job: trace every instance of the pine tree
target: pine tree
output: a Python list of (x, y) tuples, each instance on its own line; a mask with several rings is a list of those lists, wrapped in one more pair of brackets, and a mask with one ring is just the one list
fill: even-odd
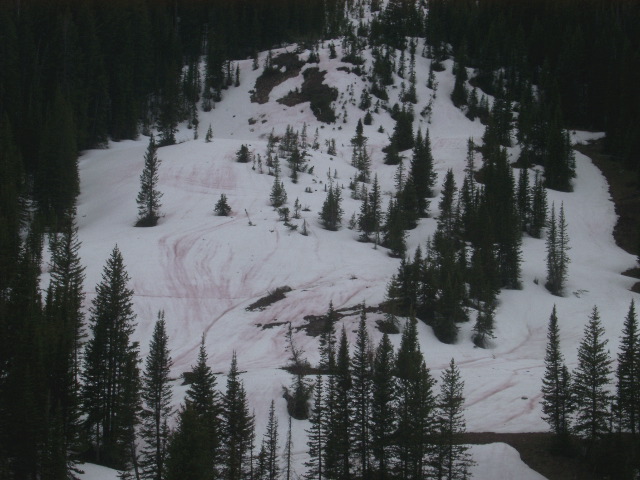
[(571, 394), (571, 380), (560, 349), (558, 321), (555, 304), (549, 320), (547, 337), (548, 341), (545, 356), (545, 372), (542, 382), (542, 406), (543, 418), (549, 425), (553, 433), (559, 437), (566, 437), (570, 431), (570, 417), (573, 405)]
[(350, 441), (351, 418), (349, 405), (352, 382), (349, 365), (349, 347), (346, 335), (346, 331), (343, 327), (337, 354), (335, 379), (329, 383), (327, 417), (328, 423), (325, 466), (327, 478), (349, 479), (352, 472)]
[(394, 354), (392, 345), (387, 334), (385, 333), (376, 350), (372, 374), (371, 426), (371, 452), (375, 462), (375, 469), (380, 480), (390, 479), (393, 456), (393, 445), (397, 414), (396, 409), (396, 385), (394, 375)]
[(342, 202), (341, 192), (338, 187), (331, 184), (327, 193), (327, 196), (323, 204), (320, 214), (320, 220), (326, 230), (336, 231), (341, 223), (343, 212), (341, 204)]
[(278, 420), (275, 414), (275, 410), (274, 401), (272, 400), (270, 405), (268, 421), (265, 434), (264, 435), (262, 447), (265, 452), (265, 480), (275, 480), (279, 478), (280, 468), (278, 461)]
[(121, 253), (116, 245), (104, 268), (101, 281), (96, 288), (96, 294), (90, 310), (90, 328), (92, 335), (85, 348), (82, 396), (86, 431), (92, 445), (95, 462), (123, 470), (129, 464), (140, 403), (139, 393), (138, 344), (129, 341), (135, 327), (135, 317), (132, 306), (133, 291), (127, 287), (129, 280)]
[(242, 382), (239, 377), (236, 356), (234, 352), (227, 380), (226, 392), (222, 400), (223, 412), (222, 416), (223, 448), (222, 454), (223, 466), (223, 479), (228, 480), (241, 480), (249, 469), (248, 455), (252, 446), (250, 440), (253, 434), (254, 420), (249, 412), (246, 393)]
[(64, 220), (63, 233), (51, 235), (51, 282), (46, 294), (45, 313), (49, 351), (47, 357), (49, 384), (49, 392), (50, 416), (58, 418), (62, 432), (64, 456), (71, 469), (74, 462), (72, 451), (77, 450), (79, 440), (80, 396), (80, 363), (82, 343), (85, 336), (83, 304), (84, 297), (83, 284), (85, 276), (79, 257), (80, 243), (78, 239), (78, 230), (73, 216), (75, 212), (69, 212)]
[(531, 211), (531, 217), (529, 224), (528, 233), (535, 238), (541, 238), (543, 229), (547, 224), (547, 194), (538, 172), (537, 171), (534, 183), (532, 188)]
[(556, 223), (555, 208), (553, 205), (552, 207), (547, 236), (547, 278), (546, 287), (553, 295), (562, 295), (567, 276), (568, 264), (570, 261), (567, 252), (569, 250), (567, 228), (563, 205), (561, 205), (560, 212)]
[(607, 340), (603, 338), (605, 332), (601, 324), (597, 307), (594, 308), (584, 331), (584, 335), (578, 349), (578, 365), (573, 374), (572, 388), (576, 407), (576, 416), (574, 422), (574, 431), (579, 435), (588, 440), (591, 445), (609, 431), (609, 419), (610, 395), (607, 390), (610, 381), (611, 367), (612, 362), (609, 356), (609, 352), (605, 350)]
[(157, 147), (152, 135), (145, 155), (144, 169), (140, 177), (140, 190), (137, 197), (138, 211), (138, 220), (135, 226), (148, 227), (155, 226), (160, 216), (160, 212), (162, 193), (156, 188), (159, 180), (158, 171), (161, 163), (157, 156)]
[(494, 330), (494, 308), (490, 301), (479, 311), (474, 328), (473, 341), (475, 345), (481, 348), (487, 348), (488, 339), (495, 339)]
[(335, 330), (335, 324), (338, 319), (337, 314), (333, 306), (333, 302), (331, 300), (329, 306), (326, 316), (325, 314), (325, 325), (320, 335), (319, 344), (320, 361), (319, 368), (324, 371), (329, 373), (333, 373), (335, 366), (335, 351), (336, 347)]
[(351, 376), (352, 380), (351, 399), (351, 444), (353, 451), (355, 473), (361, 475), (365, 478), (370, 477), (370, 459), (371, 455), (370, 432), (371, 398), (372, 388), (371, 361), (370, 357), (371, 349), (366, 323), (366, 308), (363, 303), (358, 327), (354, 353), (351, 362)]
[(418, 343), (416, 319), (411, 318), (406, 322), (396, 360), (396, 371), (398, 391), (398, 408), (397, 412), (398, 426), (396, 432), (396, 452), (398, 473), (402, 479), (415, 480), (425, 478), (427, 468), (426, 459), (430, 443), (429, 439), (433, 429), (433, 419), (435, 404), (435, 398), (432, 390), (434, 382), (426, 365)]
[(618, 356), (618, 364), (616, 372), (616, 408), (620, 430), (630, 432), (634, 435), (640, 433), (640, 335), (638, 331), (638, 322), (635, 309), (635, 304), (633, 299), (630, 304), (627, 316), (625, 317)]
[(436, 431), (437, 439), (436, 452), (434, 461), (435, 467), (434, 477), (439, 480), (463, 480), (469, 477), (469, 467), (474, 464), (468, 451), (469, 447), (461, 442), (460, 436), (465, 433), (466, 429), (464, 417), (464, 383), (461, 378), (460, 371), (452, 358), (448, 369), (442, 372), (440, 389), (440, 393), (437, 398), (436, 423)]
[(158, 319), (155, 325), (143, 374), (141, 394), (143, 402), (142, 416), (142, 427), (139, 434), (146, 444), (142, 451), (140, 464), (143, 470), (142, 478), (153, 480), (161, 480), (165, 478), (167, 451), (169, 432), (168, 422), (172, 413), (172, 395), (170, 383), (170, 371), (172, 363), (168, 346), (168, 341), (163, 310), (158, 315)]
[(326, 429), (327, 422), (324, 402), (325, 398), (322, 375), (318, 374), (316, 378), (314, 389), (314, 402), (311, 414), (309, 418), (310, 426), (306, 432), (308, 437), (307, 445), (308, 447), (309, 461), (304, 464), (307, 469), (305, 478), (309, 480), (321, 480), (325, 478), (324, 461), (327, 434)]
[(231, 208), (228, 203), (226, 195), (223, 193), (220, 197), (214, 208), (216, 215), (221, 216), (227, 216), (231, 213)]
[(277, 208), (281, 206), (286, 203), (287, 199), (287, 195), (285, 190), (284, 185), (280, 178), (278, 174), (276, 174), (274, 180), (272, 188), (270, 195), (270, 201), (271, 205)]
[(222, 406), (220, 396), (216, 388), (216, 379), (211, 369), (207, 364), (208, 358), (205, 347), (203, 334), (201, 341), (197, 361), (192, 370), (190, 386), (186, 393), (184, 405), (178, 414), (178, 426), (171, 436), (168, 448), (167, 475), (167, 480), (178, 480), (182, 478), (194, 478), (209, 480), (215, 480), (220, 478), (219, 465), (222, 461), (222, 432), (220, 427)]
[(213, 137), (213, 133), (212, 129), (211, 124), (210, 124), (206, 133), (205, 137), (205, 141), (206, 143), (210, 143)]

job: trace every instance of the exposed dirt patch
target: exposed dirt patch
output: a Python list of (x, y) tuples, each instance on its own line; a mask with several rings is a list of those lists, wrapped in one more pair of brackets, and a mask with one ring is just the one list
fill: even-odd
[(258, 310), (262, 311), (272, 304), (285, 298), (286, 297), (285, 293), (292, 291), (291, 287), (287, 286), (282, 286), (270, 291), (264, 296), (260, 298), (246, 308), (247, 311), (254, 311)]
[[(627, 170), (610, 156), (603, 153), (603, 139), (584, 145), (577, 145), (573, 148), (590, 158), (601, 171), (607, 180), (610, 193), (614, 202), (618, 220), (614, 230), (614, 236), (617, 245), (632, 254), (638, 255), (640, 228), (640, 186), (637, 182), (637, 176), (634, 172)], [(634, 285), (632, 290), (640, 293), (640, 281)], [(640, 277), (632, 273), (637, 269), (633, 269), (625, 273), (636, 278)]]
[(336, 119), (335, 112), (330, 104), (338, 98), (338, 90), (323, 83), (327, 71), (321, 71), (316, 67), (305, 69), (303, 74), (304, 80), (301, 89), (290, 92), (284, 97), (277, 100), (280, 103), (291, 107), (301, 103), (309, 101), (311, 109), (318, 121), (326, 123), (333, 123)]
[[(304, 330), (307, 335), (314, 337), (319, 336), (326, 329), (327, 323), (329, 320), (326, 315), (308, 315), (302, 318), (307, 322), (304, 324), (294, 329), (297, 331)], [(341, 309), (335, 311), (335, 317), (337, 321), (345, 317), (358, 315), (359, 316), (362, 310), (361, 304), (355, 306)], [(366, 313), (382, 313), (382, 312), (379, 306), (370, 306), (365, 308)]]
[(268, 102), (271, 91), (277, 86), (289, 79), (298, 76), (301, 69), (305, 62), (299, 59), (297, 54), (293, 53), (283, 53), (273, 58), (272, 63), (273, 67), (264, 71), (257, 79), (254, 90), (251, 96), (251, 101), (255, 103), (264, 104)]

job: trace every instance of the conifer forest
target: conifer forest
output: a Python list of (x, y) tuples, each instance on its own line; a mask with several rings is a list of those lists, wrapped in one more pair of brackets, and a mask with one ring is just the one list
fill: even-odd
[[(640, 2), (599, 0), (5, 0), (0, 1), (0, 480), (298, 480), (447, 480), (544, 477), (515, 457), (520, 473), (504, 473), (487, 448), (469, 443), (467, 433), (547, 433), (544, 453), (569, 465), (547, 478), (581, 478), (578, 463), (594, 478), (640, 478), (640, 215), (619, 202), (640, 202)], [(91, 476), (101, 466), (110, 476)], [(615, 220), (628, 215), (624, 229)]]

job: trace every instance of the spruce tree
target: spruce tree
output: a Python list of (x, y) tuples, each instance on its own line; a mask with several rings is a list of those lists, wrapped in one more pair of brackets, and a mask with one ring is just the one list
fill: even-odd
[(379, 480), (385, 480), (391, 477), (393, 455), (393, 445), (397, 419), (396, 404), (396, 383), (394, 375), (394, 354), (392, 345), (386, 332), (382, 338), (376, 350), (372, 374), (371, 425), (371, 452), (375, 461), (372, 469), (376, 470)]
[(135, 316), (132, 303), (133, 291), (128, 288), (129, 276), (126, 271), (121, 253), (115, 246), (104, 268), (101, 281), (96, 288), (96, 295), (90, 309), (90, 328), (92, 336), (85, 347), (82, 397), (85, 416), (84, 423), (96, 462), (116, 469), (126, 469), (131, 459), (135, 427), (137, 423), (140, 404), (139, 390), (140, 386), (138, 364), (138, 345), (130, 340), (135, 327)]
[(397, 471), (401, 478), (416, 480), (424, 478), (427, 474), (427, 465), (426, 460), (433, 428), (435, 401), (433, 390), (434, 382), (427, 367), (418, 343), (417, 330), (417, 322), (414, 318), (410, 318), (405, 325), (399, 350), (396, 359), (396, 369), (398, 398), (396, 442)]
[(334, 384), (329, 386), (329, 406), (327, 412), (328, 427), (326, 448), (327, 452), (326, 466), (327, 478), (350, 479), (352, 472), (352, 467), (350, 441), (351, 422), (350, 409), (350, 391), (352, 387), (352, 379), (350, 371), (349, 346), (346, 335), (346, 331), (343, 327), (337, 354)]
[(342, 202), (341, 191), (338, 187), (331, 184), (327, 193), (327, 196), (323, 204), (320, 214), (320, 219), (323, 226), (326, 230), (336, 231), (341, 223), (343, 212), (341, 204)]
[(607, 389), (610, 382), (611, 368), (611, 360), (608, 352), (605, 348), (608, 341), (604, 337), (604, 329), (601, 323), (597, 307), (594, 307), (584, 331), (584, 335), (578, 349), (578, 365), (573, 374), (572, 391), (575, 399), (576, 411), (573, 430), (579, 435), (589, 441), (590, 446), (609, 431), (609, 409), (611, 401), (611, 397)]
[(221, 216), (228, 216), (231, 212), (231, 208), (228, 203), (226, 195), (223, 193), (220, 197), (214, 208), (216, 215)]
[(370, 435), (370, 424), (371, 406), (372, 380), (370, 355), (371, 351), (366, 322), (366, 308), (363, 302), (358, 328), (354, 352), (351, 362), (351, 376), (352, 380), (351, 399), (351, 444), (353, 451), (355, 473), (365, 478), (370, 476), (370, 460), (371, 454)]
[(487, 348), (489, 339), (495, 339), (494, 330), (494, 316), (495, 312), (492, 303), (488, 302), (479, 310), (474, 328), (473, 341), (475, 345), (481, 348)]
[(549, 319), (545, 357), (545, 372), (542, 382), (542, 406), (543, 418), (549, 425), (552, 432), (560, 438), (568, 436), (570, 430), (570, 418), (573, 404), (571, 394), (571, 386), (569, 373), (560, 350), (558, 321), (555, 304)]
[(222, 401), (222, 420), (223, 446), (222, 451), (223, 473), (222, 477), (226, 480), (240, 480), (246, 475), (250, 467), (248, 459), (252, 446), (250, 441), (253, 435), (254, 420), (249, 412), (247, 396), (242, 382), (239, 377), (236, 355), (234, 351), (227, 379), (226, 391)]
[(84, 296), (83, 282), (85, 277), (79, 256), (80, 243), (78, 239), (78, 230), (73, 216), (76, 212), (69, 212), (65, 219), (62, 233), (51, 235), (51, 282), (47, 292), (45, 305), (46, 331), (48, 342), (47, 365), (48, 363), (50, 417), (59, 419), (62, 435), (64, 456), (70, 468), (74, 467), (73, 451), (77, 451), (80, 431), (80, 363), (82, 343), (85, 337), (83, 304)]
[(304, 464), (307, 469), (305, 477), (308, 480), (323, 480), (325, 477), (324, 460), (326, 444), (326, 427), (327, 423), (325, 405), (325, 396), (322, 375), (318, 374), (316, 378), (314, 389), (314, 401), (312, 410), (309, 418), (310, 426), (306, 431), (308, 438), (307, 444), (308, 448), (309, 460)]
[(568, 265), (570, 261), (567, 252), (569, 250), (567, 228), (563, 206), (562, 204), (560, 210), (556, 223), (555, 208), (553, 205), (552, 207), (547, 236), (547, 278), (546, 287), (553, 295), (562, 295), (568, 274)]
[(263, 439), (262, 448), (265, 452), (265, 480), (278, 480), (280, 473), (280, 466), (278, 460), (278, 420), (275, 414), (275, 410), (274, 401), (272, 400), (270, 406), (267, 427)]
[(196, 364), (192, 369), (190, 386), (186, 393), (185, 402), (178, 415), (178, 425), (176, 429), (171, 435), (168, 448), (167, 469), (167, 480), (177, 480), (188, 477), (209, 480), (214, 480), (220, 478), (220, 465), (222, 458), (221, 404), (220, 395), (216, 388), (216, 379), (209, 365), (203, 335), (201, 341)]
[(141, 416), (143, 424), (139, 434), (145, 443), (141, 455), (142, 478), (153, 480), (163, 480), (166, 475), (166, 463), (169, 432), (168, 422), (172, 414), (172, 395), (170, 383), (170, 371), (172, 363), (168, 346), (168, 340), (163, 310), (158, 315), (158, 319), (155, 325), (143, 374), (141, 393), (143, 404)]
[(434, 464), (434, 477), (439, 480), (455, 480), (468, 478), (469, 468), (473, 463), (470, 454), (468, 453), (469, 447), (461, 442), (461, 435), (466, 432), (466, 426), (464, 418), (464, 383), (461, 378), (459, 369), (452, 358), (449, 367), (442, 372), (440, 390), (436, 400), (437, 404), (435, 424), (437, 440)]
[(337, 314), (333, 306), (333, 302), (331, 300), (329, 306), (326, 316), (325, 314), (325, 325), (320, 335), (319, 344), (320, 361), (319, 368), (324, 371), (329, 373), (333, 373), (335, 366), (335, 351), (336, 347), (335, 330), (335, 323), (338, 319)]
[(157, 147), (152, 134), (144, 159), (144, 168), (140, 178), (140, 190), (137, 197), (138, 211), (138, 220), (135, 226), (148, 227), (155, 226), (160, 216), (160, 212), (162, 193), (157, 188), (159, 177), (158, 171), (161, 163), (157, 156)]
[(620, 430), (632, 433), (634, 435), (640, 433), (640, 335), (638, 331), (638, 323), (634, 301), (632, 300), (626, 317), (625, 317), (618, 356), (618, 363), (616, 373), (616, 411)]

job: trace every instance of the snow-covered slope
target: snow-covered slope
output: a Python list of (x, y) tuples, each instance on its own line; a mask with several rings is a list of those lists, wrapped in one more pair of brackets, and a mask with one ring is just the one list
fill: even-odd
[[(350, 140), (363, 113), (357, 106), (364, 80), (337, 68), (346, 64), (328, 58), (328, 48), (322, 48), (319, 68), (327, 71), (325, 82), (340, 91), (335, 110), (341, 115), (335, 124), (319, 124), (306, 103), (289, 108), (275, 101), (303, 83), (301, 74), (274, 88), (267, 104), (250, 103), (249, 98), (260, 70), (252, 71), (250, 60), (239, 62), (241, 85), (223, 92), (224, 98), (210, 113), (199, 112), (199, 140), (183, 125), (177, 135), (179, 144), (159, 149), (163, 217), (155, 228), (134, 228), (137, 210), (135, 201), (148, 138), (110, 144), (108, 149), (84, 152), (80, 159), (81, 192), (77, 208), (82, 261), (86, 266), (87, 304), (92, 300), (104, 264), (115, 244), (119, 245), (131, 278), (138, 324), (135, 334), (144, 356), (159, 309), (165, 311), (176, 378), (194, 364), (200, 339), (204, 336), (212, 368), (224, 375), (236, 350), (243, 379), (257, 417), (258, 439), (264, 427), (269, 403), (273, 397), (284, 426), (286, 410), (281, 387), (290, 383), (289, 375), (280, 369), (286, 362), (284, 326), (263, 329), (260, 325), (290, 321), (294, 327), (304, 324), (303, 316), (324, 314), (331, 300), (337, 309), (364, 303), (374, 306), (383, 300), (387, 283), (400, 261), (389, 257), (385, 249), (357, 242), (357, 233), (346, 228), (347, 221), (360, 207), (359, 202), (350, 198), (347, 186), (352, 175)], [(466, 415), (468, 430), (506, 432), (545, 431), (539, 404), (547, 323), (552, 307), (556, 303), (560, 322), (562, 348), (571, 367), (575, 366), (575, 351), (592, 306), (598, 305), (613, 353), (616, 349), (623, 319), (633, 294), (629, 291), (632, 281), (618, 273), (634, 265), (634, 258), (615, 246), (611, 232), (616, 218), (605, 180), (587, 157), (576, 153), (577, 173), (574, 193), (549, 192), (549, 202), (563, 202), (569, 227), (571, 261), (566, 298), (554, 297), (545, 290), (545, 240), (523, 239), (522, 290), (501, 293), (494, 348), (476, 349), (470, 339), (471, 323), (463, 325), (457, 345), (440, 344), (426, 325), (419, 324), (420, 344), (435, 378), (454, 356), (466, 383)], [(297, 223), (308, 222), (309, 236), (287, 229), (268, 202), (273, 177), (235, 161), (235, 153), (242, 143), (264, 158), (268, 133), (283, 134), (287, 125), (301, 131), (305, 122), (310, 141), (318, 127), (321, 149), (309, 152), (314, 174), (302, 173), (297, 185), (284, 178), (290, 209), (297, 197), (305, 209)], [(452, 168), (460, 185), (464, 167), (467, 139), (472, 136), (479, 144), (484, 128), (478, 121), (472, 122), (450, 103), (449, 95), (454, 85), (450, 61), (446, 71), (436, 74), (438, 85), (430, 123), (417, 114), (414, 128), (429, 129), (440, 188), (446, 169)], [(394, 167), (384, 165), (382, 152), (395, 123), (382, 108), (364, 132), (387, 201), (393, 189)], [(329, 170), (343, 190), (344, 227), (336, 233), (323, 230), (317, 218), (324, 199)], [(477, 478), (494, 478), (490, 459), (513, 457), (497, 447), (473, 447), (474, 455), (488, 460), (476, 467)], [(286, 298), (261, 311), (249, 312), (246, 307), (273, 288), (286, 285), (293, 289)], [(416, 56), (419, 105), (414, 109), (418, 114), (434, 94), (425, 85), (430, 60)], [(295, 421), (293, 439), (299, 474), (306, 456), (305, 422)], [(409, 252), (435, 231), (435, 218), (423, 220), (409, 236)], [(318, 361), (317, 340), (300, 331), (295, 339), (312, 363)], [(213, 206), (223, 192), (232, 208), (231, 217), (214, 217)], [(374, 327), (379, 316), (369, 315), (370, 333), (376, 344), (381, 335)], [(336, 139), (337, 156), (326, 155), (325, 140)], [(175, 382), (175, 404), (181, 403), (186, 388)], [(396, 78), (389, 105), (396, 103), (402, 79)], [(343, 320), (351, 336), (358, 318), (354, 315)], [(203, 140), (210, 123), (215, 136), (210, 144)], [(574, 139), (583, 141), (595, 135), (578, 132)], [(541, 478), (523, 473), (508, 478)], [(431, 211), (436, 217), (438, 201), (434, 199)]]

